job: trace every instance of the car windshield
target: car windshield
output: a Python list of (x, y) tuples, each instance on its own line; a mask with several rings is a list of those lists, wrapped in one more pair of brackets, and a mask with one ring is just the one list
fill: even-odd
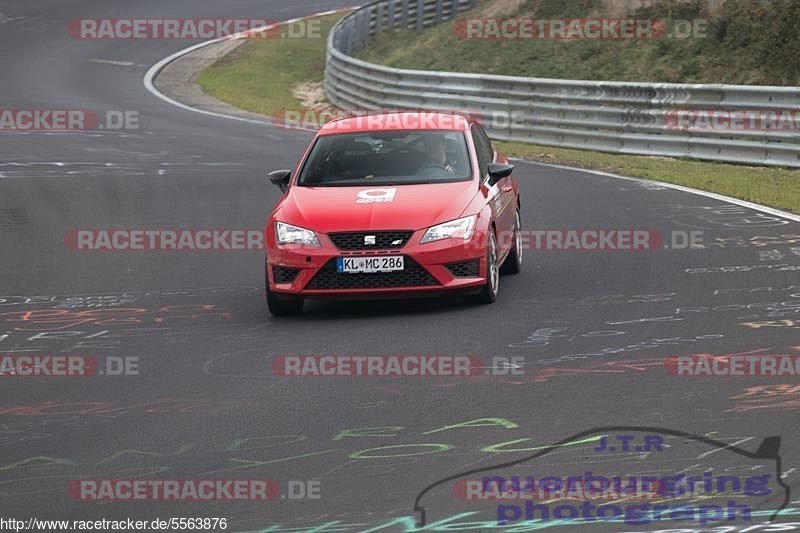
[(471, 171), (464, 132), (459, 131), (379, 131), (321, 136), (316, 142), (303, 166), (298, 182), (302, 186), (342, 186), (393, 185), (463, 181), (471, 179)]

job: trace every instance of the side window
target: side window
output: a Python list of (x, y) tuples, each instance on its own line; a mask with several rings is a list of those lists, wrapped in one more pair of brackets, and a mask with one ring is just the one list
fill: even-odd
[(485, 176), (487, 172), (487, 167), (493, 160), (493, 151), (488, 138), (485, 133), (476, 125), (473, 125), (471, 131), (472, 137), (476, 150), (481, 176)]
[(478, 134), (483, 140), (489, 152), (490, 163), (494, 161), (494, 151), (490, 140), (487, 134), (481, 125), (476, 125), (476, 127)]

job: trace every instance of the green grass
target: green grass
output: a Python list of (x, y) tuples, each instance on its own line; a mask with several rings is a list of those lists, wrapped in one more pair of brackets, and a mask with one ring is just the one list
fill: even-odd
[(323, 78), (326, 39), (331, 27), (344, 14), (335, 14), (321, 18), (319, 37), (309, 38), (250, 40), (200, 74), (198, 82), (205, 93), (237, 107), (253, 112), (270, 115), (283, 108), (295, 110), (303, 107), (292, 92), (297, 84), (309, 82), (321, 82)]
[(800, 170), (791, 170), (780, 168), (767, 168), (704, 162), (658, 157), (620, 155), (511, 142), (495, 142), (497, 149), (507, 155), (532, 160), (573, 166), (656, 180), (713, 192), (793, 212), (800, 213)]
[[(800, 3), (796, 0), (771, 0), (767, 2), (748, 0), (727, 0), (719, 10), (711, 10), (704, 0), (662, 0), (654, 5), (629, 12), (627, 16), (668, 20), (706, 20), (699, 38), (663, 38), (644, 40), (545, 40), (467, 39), (459, 38), (451, 21), (423, 31), (386, 32), (380, 35), (357, 54), (359, 58), (391, 67), (566, 79), (638, 81), (649, 82), (718, 83), (795, 86), (800, 84), (800, 33), (795, 30), (800, 21)], [(513, 12), (494, 13), (489, 18), (619, 18), (619, 15), (609, 15), (604, 0), (526, 0)], [(486, 18), (483, 14), (492, 1), (485, 0), (458, 18)]]

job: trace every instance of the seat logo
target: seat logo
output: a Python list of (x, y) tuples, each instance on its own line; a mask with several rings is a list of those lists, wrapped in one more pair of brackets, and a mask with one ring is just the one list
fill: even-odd
[(359, 191), (358, 194), (357, 203), (388, 203), (393, 201), (397, 188), (377, 188), (375, 189), (370, 189)]
[(374, 235), (365, 235), (364, 238), (364, 245), (368, 245), (371, 246), (376, 244), (376, 236)]

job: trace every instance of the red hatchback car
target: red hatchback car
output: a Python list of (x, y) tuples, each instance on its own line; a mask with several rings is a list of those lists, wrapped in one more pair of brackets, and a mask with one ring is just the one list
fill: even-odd
[(523, 265), (520, 243), (520, 202), (518, 185), (511, 175), (513, 168), (505, 157), (494, 150), (480, 123), (462, 115), (430, 112), (399, 112), (358, 116), (331, 121), (320, 130), (306, 150), (297, 169), (271, 172), (269, 180), (284, 192), (266, 223), (266, 297), (271, 314), (284, 315), (301, 312), (306, 297), (368, 297), (381, 298), (402, 295), (424, 295), (460, 291), (481, 304), (496, 300), (500, 273), (518, 273)]

